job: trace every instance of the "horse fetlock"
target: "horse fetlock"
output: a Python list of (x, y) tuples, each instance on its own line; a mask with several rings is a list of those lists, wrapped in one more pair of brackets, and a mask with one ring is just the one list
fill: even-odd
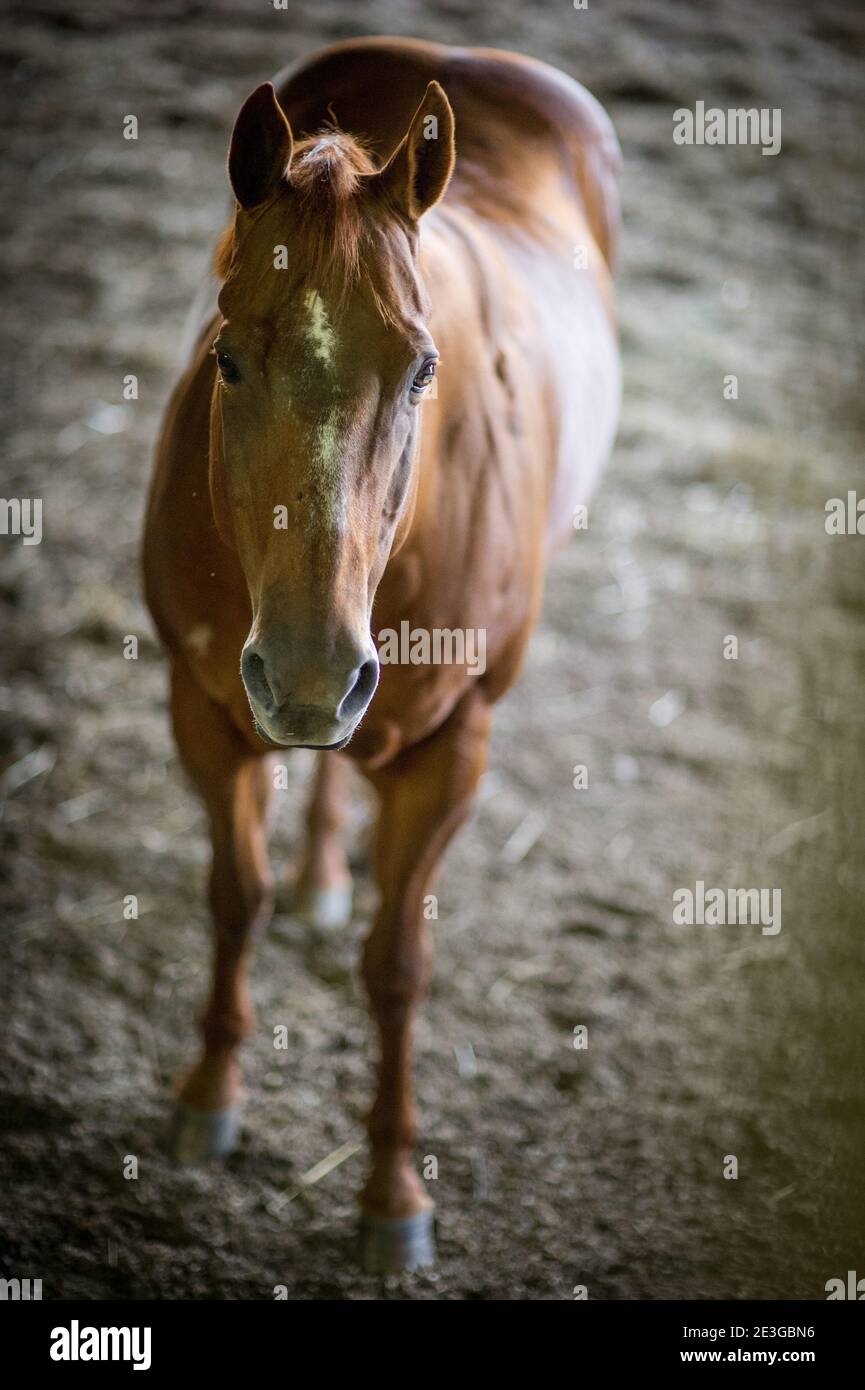
[(409, 1150), (403, 1146), (399, 1148), (379, 1149), (374, 1146), (372, 1167), (360, 1199), (361, 1208), (364, 1213), (389, 1219), (406, 1218), (432, 1209), (433, 1203), (413, 1165)]
[(192, 1109), (208, 1112), (213, 1112), (238, 1107), (243, 1099), (243, 1088), (240, 1068), (232, 1054), (232, 1050), (224, 1047), (212, 1048), (208, 1047), (203, 1058), (188, 1074), (178, 1089), (178, 1097), (181, 1102)]

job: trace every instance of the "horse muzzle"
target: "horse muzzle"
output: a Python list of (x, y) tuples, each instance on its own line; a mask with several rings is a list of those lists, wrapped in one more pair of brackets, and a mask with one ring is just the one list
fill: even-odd
[(261, 642), (245, 645), (241, 660), (241, 674), (258, 731), (268, 741), (280, 747), (340, 748), (348, 742), (369, 705), (379, 680), (379, 661), (373, 649), (353, 651), (346, 664), (322, 667), (291, 659), (280, 643)]

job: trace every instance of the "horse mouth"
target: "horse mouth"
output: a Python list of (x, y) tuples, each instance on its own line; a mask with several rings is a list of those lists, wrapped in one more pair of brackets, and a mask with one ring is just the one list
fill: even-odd
[(264, 730), (257, 717), (253, 716), (253, 721), (257, 735), (271, 748), (283, 751), (291, 749), (311, 749), (315, 751), (340, 751), (349, 743), (355, 731), (353, 728), (346, 737), (329, 744), (303, 743), (291, 743), (279, 742)]

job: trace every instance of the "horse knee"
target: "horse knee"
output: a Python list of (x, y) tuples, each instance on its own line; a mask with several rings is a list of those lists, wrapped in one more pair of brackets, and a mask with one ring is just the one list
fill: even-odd
[(273, 913), (275, 895), (272, 879), (262, 879), (248, 885), (226, 884), (220, 875), (215, 871), (211, 878), (209, 898), (210, 908), (218, 933), (225, 941), (241, 945), (266, 926)]
[(215, 1005), (211, 1003), (201, 1016), (200, 1023), (202, 1035), (207, 1051), (213, 1053), (232, 1052), (250, 1035), (254, 1027), (255, 1019), (251, 1005), (244, 1001), (235, 1003), (228, 1006), (221, 1002)]
[(379, 1016), (410, 1010), (425, 993), (431, 973), (431, 953), (427, 944), (416, 937), (410, 941), (391, 940), (381, 941), (374, 930), (365, 943), (362, 961), (362, 974), (365, 986), (373, 1007)]

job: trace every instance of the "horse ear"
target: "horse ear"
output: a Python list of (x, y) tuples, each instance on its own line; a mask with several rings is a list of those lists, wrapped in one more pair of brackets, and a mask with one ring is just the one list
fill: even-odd
[(238, 203), (246, 210), (264, 202), (272, 193), (286, 171), (291, 160), (293, 144), (290, 126), (278, 101), (272, 83), (259, 85), (246, 100), (238, 113), (231, 139), (228, 161), (229, 178)]
[(454, 119), (452, 108), (442, 87), (435, 81), (431, 81), (403, 139), (376, 178), (379, 184), (399, 210), (412, 220), (416, 220), (443, 196), (452, 173), (455, 158)]

